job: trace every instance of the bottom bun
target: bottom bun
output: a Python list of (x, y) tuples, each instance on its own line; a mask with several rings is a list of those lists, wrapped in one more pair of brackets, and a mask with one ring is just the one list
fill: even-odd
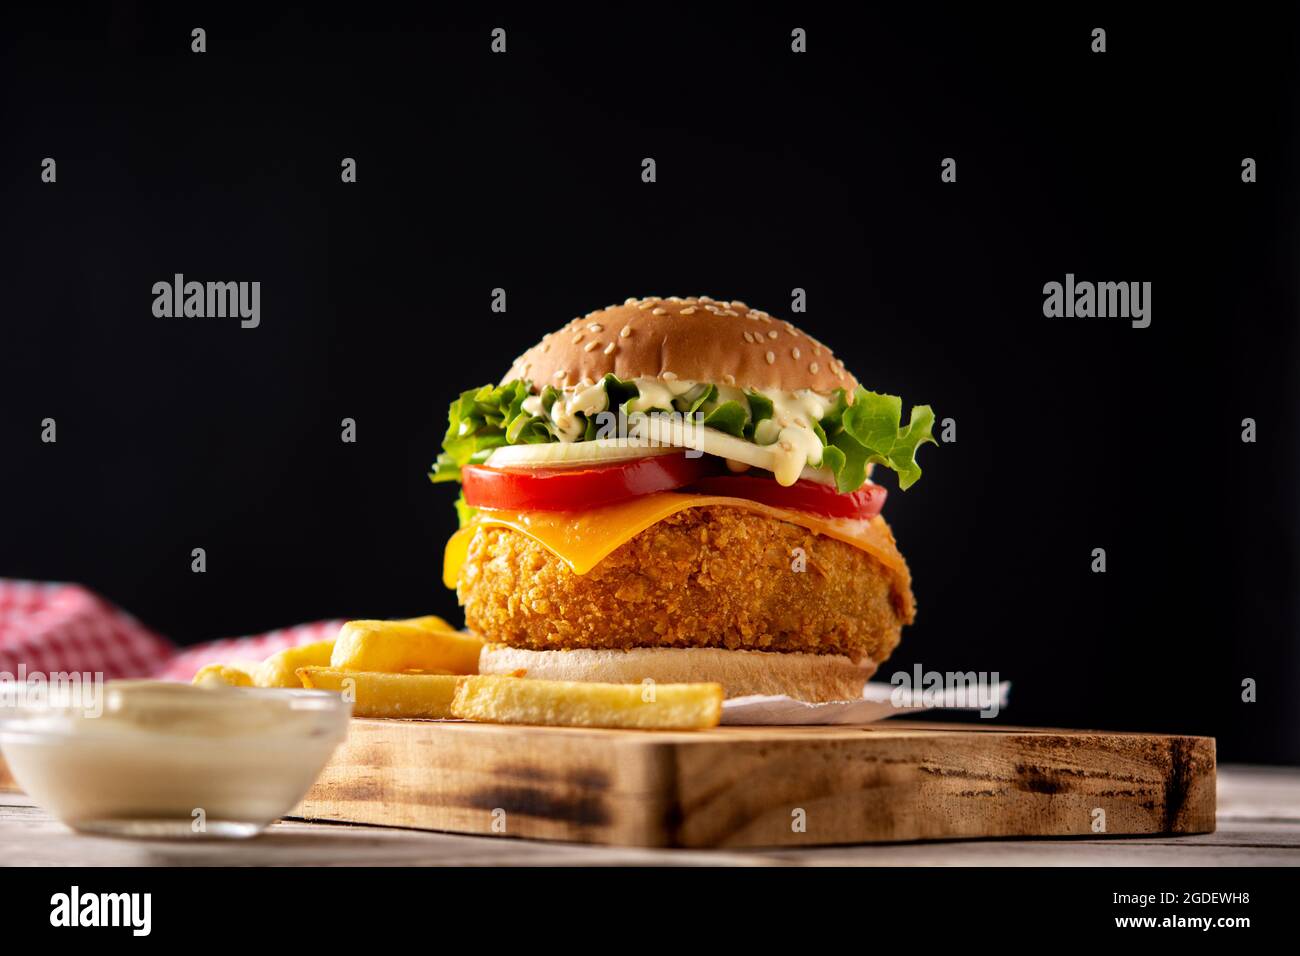
[(524, 676), (535, 679), (625, 683), (639, 683), (649, 678), (659, 683), (720, 682), (727, 698), (755, 695), (783, 695), (809, 702), (861, 699), (864, 686), (877, 667), (869, 658), (856, 663), (846, 656), (826, 654), (782, 653), (712, 648), (633, 648), (628, 650), (588, 649), (541, 651), (515, 648), (499, 644), (487, 644), (480, 655), (479, 669), (482, 674), (507, 674), (524, 671)]

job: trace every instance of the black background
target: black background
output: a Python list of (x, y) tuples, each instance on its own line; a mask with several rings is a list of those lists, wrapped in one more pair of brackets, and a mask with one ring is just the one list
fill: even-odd
[[(914, 923), (935, 919), (934, 896), (942, 893), (944, 921), (965, 926), (1014, 921), (1017, 932), (1031, 939), (1060, 935), (1062, 922), (1068, 920), (1071, 940), (1113, 939), (1143, 931), (1116, 925), (1116, 918), (1248, 918), (1250, 927), (1213, 929), (1213, 934), (1242, 940), (1242, 932), (1282, 930), (1294, 908), (1292, 871), (1283, 867), (1146, 869), (1093, 867), (1003, 868), (991, 879), (979, 879), (968, 867), (894, 867), (886, 880), (873, 880), (872, 903), (892, 916), (872, 929), (873, 939), (899, 948), (915, 941)], [(194, 938), (195, 900), (230, 895), (232, 878), (249, 898), (270, 898), (284, 893), (285, 870), (271, 867), (228, 869), (196, 866), (173, 868), (0, 869), (0, 883), (6, 882), (6, 944), (82, 941), (87, 945), (142, 944), (128, 927), (51, 927), (52, 896), (77, 886), (82, 898), (91, 893), (150, 893), (151, 941), (185, 944)], [(670, 873), (674, 896), (671, 910), (663, 906), (665, 878), (663, 867), (567, 867), (551, 876), (581, 895), (583, 932), (602, 938), (626, 935), (629, 923), (684, 933), (701, 922), (724, 930), (738, 948), (771, 944), (774, 920), (756, 920), (744, 909), (718, 906), (718, 873), (709, 867), (680, 866)], [(425, 868), (416, 880), (402, 867), (351, 867), (347, 902), (368, 912), (401, 913), (428, 911), (433, 897), (442, 911), (481, 911), (485, 898), (500, 892), (500, 869), (488, 867)], [(844, 892), (845, 870), (831, 866), (797, 867), (731, 867), (726, 888), (764, 899), (825, 892), (827, 899)], [(298, 867), (290, 872), (294, 890), (310, 899), (337, 894), (340, 876), (333, 867)], [(329, 924), (330, 941), (351, 951), (374, 948), (374, 920), (337, 919)], [(1238, 896), (1231, 902), (1197, 905), (1116, 903), (1116, 894), (1169, 892), (1180, 901), (1189, 894), (1210, 891)], [(827, 920), (817, 930), (818, 942), (843, 951), (861, 943), (861, 928), (851, 920)], [(267, 920), (258, 927), (259, 938), (273, 945), (301, 945), (301, 928), (291, 920)], [(523, 919), (547, 914), (546, 900), (511, 900)], [(1179, 939), (1202, 929), (1182, 929)]]
[[(182, 643), (330, 616), (459, 615), (438, 577), (442, 544), (453, 529), (452, 490), (426, 481), (454, 394), (499, 377), (516, 354), (573, 316), (632, 295), (716, 295), (789, 317), (790, 289), (807, 289), (806, 330), (830, 343), (864, 382), (957, 421), (957, 443), (923, 449), (924, 479), (885, 509), (914, 572), (921, 616), (888, 666), (995, 671), (1016, 684), (1006, 721), (1217, 734), (1221, 759), (1300, 761), (1297, 583), (1296, 18), (1248, 11), (1150, 17), (1093, 7), (1058, 13), (848, 12), (794, 5), (785, 14), (640, 5), (626, 12), (416, 13), (367, 4), (350, 13), (229, 13), (223, 4), (187, 11), (123, 4), (91, 11), (7, 12), (2, 37), (3, 296), (0, 300), (0, 575), (84, 582)], [(1152, 281), (1152, 324), (1043, 318), (1041, 286), (1070, 272), (1085, 280)], [(151, 285), (178, 272), (194, 279), (262, 282), (262, 326), (244, 331), (235, 319), (155, 319)], [(508, 28), (508, 54), (489, 53), (489, 31)], [(808, 54), (790, 53), (791, 27), (808, 29)], [(359, 183), (340, 183), (342, 157), (357, 158)], [(489, 312), (492, 288), (508, 290), (507, 316)], [(940, 160), (957, 158), (958, 183), (940, 183)], [(207, 29), (208, 53), (189, 52), (193, 26)], [(42, 418), (57, 419), (58, 444), (40, 443)], [(1108, 52), (1089, 52), (1094, 26), (1108, 29)], [(358, 443), (340, 442), (341, 418), (357, 419)], [(57, 158), (58, 183), (40, 183), (44, 156)], [(1258, 160), (1259, 183), (1241, 183), (1244, 156)], [(191, 548), (206, 548), (208, 573), (191, 573)], [(1258, 443), (1241, 443), (1242, 418), (1258, 420)], [(1259, 681), (1259, 703), (1239, 701), (1246, 677)], [(1106, 548), (1108, 572), (1090, 572), (1092, 548)], [(658, 183), (640, 182), (645, 156), (658, 161)]]

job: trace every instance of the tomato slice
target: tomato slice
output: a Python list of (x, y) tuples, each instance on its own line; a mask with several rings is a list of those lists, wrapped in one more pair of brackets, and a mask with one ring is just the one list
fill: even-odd
[(688, 457), (683, 455), (660, 455), (590, 468), (549, 469), (495, 468), (484, 465), (465, 466), (461, 468), (464, 499), (469, 506), (493, 509), (551, 511), (581, 511), (619, 502), (636, 496), (679, 489), (716, 473), (719, 468), (718, 460), (709, 456)]
[(707, 494), (740, 497), (777, 507), (793, 509), (831, 517), (859, 519), (871, 519), (881, 513), (888, 489), (880, 485), (868, 484), (851, 493), (840, 493), (832, 486), (803, 479), (788, 487), (778, 484), (774, 478), (742, 475), (725, 475), (702, 478), (686, 490)]

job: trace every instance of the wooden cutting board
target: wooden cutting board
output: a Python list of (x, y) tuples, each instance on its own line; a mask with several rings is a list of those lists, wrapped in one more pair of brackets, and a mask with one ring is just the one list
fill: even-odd
[(1215, 825), (1215, 747), (1214, 738), (893, 721), (862, 727), (726, 727), (691, 733), (528, 727), (429, 721), (359, 720), (294, 815), (305, 818), (481, 834), (635, 846), (738, 847), (1023, 836), (1181, 834), (1213, 832)]

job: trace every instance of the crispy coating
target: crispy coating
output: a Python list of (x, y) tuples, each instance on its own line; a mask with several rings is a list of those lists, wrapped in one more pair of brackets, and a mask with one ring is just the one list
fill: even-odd
[[(716, 506), (681, 510), (624, 543), (584, 576), (575, 574), (559, 558), (527, 536), (504, 527), (481, 527), (472, 538), (456, 589), (469, 627), (491, 641), (529, 649), (663, 647), (711, 647), (791, 652), (835, 653), (882, 662), (899, 642), (901, 626), (912, 621), (914, 604), (909, 587), (864, 551), (791, 523), (737, 509)], [(792, 569), (794, 548), (804, 549), (807, 570), (799, 574)]]

